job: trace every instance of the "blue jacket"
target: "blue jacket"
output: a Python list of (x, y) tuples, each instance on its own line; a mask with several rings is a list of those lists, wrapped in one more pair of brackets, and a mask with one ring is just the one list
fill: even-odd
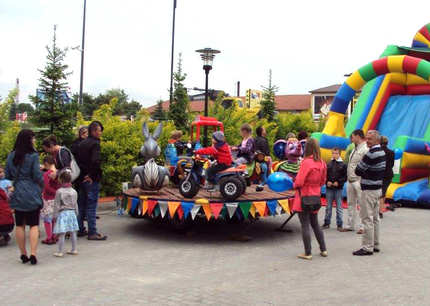
[[(14, 181), (14, 191), (10, 199), (10, 208), (19, 211), (33, 211), (43, 206), (42, 202), (43, 176), (40, 168), (39, 157), (37, 153), (26, 154), (23, 162), (21, 166), (15, 166), (13, 163), (15, 152), (13, 152), (8, 155), (5, 172), (6, 178)], [(19, 170), (19, 176), (18, 173), (18, 168)]]

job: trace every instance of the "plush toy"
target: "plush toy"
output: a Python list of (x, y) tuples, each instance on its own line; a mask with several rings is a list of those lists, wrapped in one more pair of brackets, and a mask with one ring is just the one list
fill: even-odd
[[(290, 137), (286, 142), (282, 141), (284, 148), (284, 156), (285, 160), (274, 164), (273, 169), (275, 171), (281, 171), (285, 172), (294, 179), (296, 176), (300, 167), (300, 159), (302, 155), (302, 147), (299, 141), (295, 137)], [(279, 144), (281, 141), (276, 142)]]
[(149, 132), (147, 124), (145, 121), (142, 128), (142, 132), (145, 138), (145, 142), (141, 148), (141, 154), (145, 160), (145, 164), (137, 167), (133, 167), (132, 172), (132, 178), (133, 186), (146, 190), (158, 190), (167, 185), (169, 181), (167, 168), (157, 165), (154, 159), (160, 155), (161, 151), (157, 141), (161, 134), (162, 128), (162, 123), (159, 124), (152, 135)]

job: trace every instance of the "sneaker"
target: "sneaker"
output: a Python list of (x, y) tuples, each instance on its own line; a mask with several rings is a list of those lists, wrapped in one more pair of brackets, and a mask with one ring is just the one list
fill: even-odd
[(300, 254), (296, 256), (301, 259), (310, 260), (312, 259), (312, 255)]
[(373, 255), (373, 252), (368, 251), (364, 249), (360, 249), (352, 253), (353, 255), (358, 256), (366, 256)]
[(346, 232), (350, 232), (351, 230), (351, 232), (355, 230), (351, 228), (344, 228), (345, 233)]
[(346, 232), (349, 230), (342, 227), (343, 226), (338, 226), (337, 229), (337, 231), (342, 232)]
[(74, 252), (72, 249), (71, 251), (67, 251), (67, 254), (72, 255), (78, 255), (78, 251), (74, 250)]
[(79, 237), (83, 237), (88, 235), (88, 231), (86, 230), (82, 231), (78, 231), (77, 236)]
[(330, 225), (328, 224), (324, 224), (322, 227), (322, 229), (329, 229), (330, 227)]
[(360, 234), (364, 234), (364, 229), (359, 229), (357, 232), (357, 234), (362, 235)]
[(57, 252), (53, 254), (53, 256), (58, 257), (63, 257), (64, 255), (64, 254), (60, 252)]
[(326, 251), (321, 251), (320, 255), (323, 257), (328, 257), (328, 252)]
[(375, 253), (379, 253), (380, 251), (380, 249), (376, 247), (375, 246), (373, 250)]
[(264, 186), (262, 186), (258, 185), (257, 187), (256, 185), (256, 192), (262, 192), (264, 190)]

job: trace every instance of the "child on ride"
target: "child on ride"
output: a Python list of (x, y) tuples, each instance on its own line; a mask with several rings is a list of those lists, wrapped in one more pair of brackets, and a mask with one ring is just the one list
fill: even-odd
[(215, 178), (217, 173), (226, 169), (230, 167), (232, 163), (232, 157), (230, 149), (228, 144), (226, 143), (224, 134), (220, 131), (217, 131), (212, 134), (212, 140), (213, 146), (199, 149), (195, 151), (196, 154), (207, 155), (211, 155), (216, 159), (217, 163), (211, 166), (207, 170), (207, 182), (213, 185), (208, 188), (213, 190), (215, 183)]

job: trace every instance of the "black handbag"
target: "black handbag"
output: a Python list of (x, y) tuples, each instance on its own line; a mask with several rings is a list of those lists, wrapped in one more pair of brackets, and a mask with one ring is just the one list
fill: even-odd
[(300, 188), (299, 190), (298, 188), (300, 198), (301, 200), (301, 207), (303, 212), (307, 211), (312, 212), (320, 209), (321, 207), (321, 197), (319, 196), (301, 196)]

